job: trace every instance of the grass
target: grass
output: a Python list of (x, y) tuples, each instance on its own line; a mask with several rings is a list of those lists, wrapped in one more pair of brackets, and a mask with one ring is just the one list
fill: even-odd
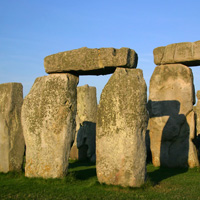
[(49, 179), (47, 180), (39, 178), (26, 178), (23, 173), (10, 172), (6, 174), (0, 173), (0, 199), (43, 199), (41, 200), (50, 199), (67, 199), (71, 200), (88, 199), (106, 199), (110, 200), (127, 199), (194, 199), (200, 199), (200, 173), (199, 168), (189, 169), (179, 169), (157, 168), (150, 164), (147, 165), (147, 172), (148, 176), (147, 181), (141, 188), (124, 188), (117, 186), (110, 186), (98, 183), (95, 166), (89, 163), (70, 161), (69, 172), (65, 178), (61, 179)]

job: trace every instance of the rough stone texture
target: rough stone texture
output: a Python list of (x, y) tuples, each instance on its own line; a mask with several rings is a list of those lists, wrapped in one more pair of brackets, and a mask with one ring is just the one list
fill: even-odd
[(134, 50), (127, 48), (116, 49), (112, 48), (108, 48), (92, 49), (85, 47), (83, 48), (62, 52), (45, 57), (44, 62), (45, 71), (48, 73), (63, 72), (67, 72), (74, 73), (80, 75), (101, 75), (113, 73), (117, 67), (136, 68), (137, 64), (137, 60), (138, 58), (136, 53)]
[(195, 111), (196, 119), (196, 129), (197, 135), (199, 135), (200, 137), (200, 89), (198, 92), (197, 90), (197, 95), (196, 95), (198, 100), (194, 110)]
[(77, 106), (76, 127), (76, 133), (75, 140), (70, 153), (70, 157), (71, 159), (84, 160), (88, 159), (91, 161), (95, 162), (95, 151), (96, 147), (95, 143), (96, 131), (96, 125), (97, 107), (96, 88), (94, 87), (89, 87), (88, 85), (84, 85), (84, 86), (77, 87)]
[(111, 77), (103, 90), (98, 108), (97, 123), (96, 148), (96, 160), (97, 176), (100, 183), (134, 187), (138, 187), (144, 184), (146, 172), (146, 157), (145, 136), (147, 125), (147, 117), (146, 103), (147, 99), (146, 92), (146, 84), (143, 78), (142, 70), (138, 69), (127, 69), (117, 68), (115, 72)]
[(195, 141), (196, 142), (196, 146), (198, 150), (198, 156), (200, 161), (200, 90), (198, 90), (196, 95), (198, 100), (196, 106), (195, 105), (193, 109), (195, 113), (196, 127), (196, 133), (197, 137)]
[(77, 108), (77, 93), (76, 89), (78, 82), (78, 77), (70, 74), (53, 74), (51, 75), (37, 78), (30, 92), (26, 97), (22, 109), (22, 122), (26, 146), (26, 157), (25, 176), (30, 177), (57, 178), (63, 177), (66, 173), (68, 165), (68, 160), (72, 141), (74, 140), (75, 130), (75, 119)]
[(200, 90), (196, 92), (198, 93), (196, 95), (198, 100), (199, 98), (200, 100)]
[(155, 48), (153, 52), (154, 54), (154, 62), (156, 65), (167, 64), (173, 64), (178, 63), (183, 64), (189, 66), (196, 66), (200, 65), (200, 41), (195, 41), (197, 42), (187, 42), (171, 44), (166, 46)]
[(24, 153), (24, 146), (25, 148), (24, 140), (21, 123), (21, 109), (23, 101), (23, 87), (21, 83), (6, 83), (0, 85), (0, 172), (16, 171), (20, 171), (22, 169), (22, 165)]
[(156, 67), (150, 81), (149, 98), (149, 103), (148, 103), (150, 118), (149, 123), (151, 146), (152, 158), (154, 166), (179, 167), (193, 167), (199, 165), (197, 155), (196, 149), (192, 141), (194, 140), (195, 136), (195, 125), (194, 114), (193, 110), (194, 98), (193, 75), (191, 69), (181, 64), (170, 64), (168, 65), (163, 65)]
[(97, 104), (96, 89), (95, 87), (91, 87), (87, 85), (82, 86), (78, 87), (77, 88), (77, 115), (79, 118), (79, 123), (81, 123), (85, 121), (96, 123), (97, 113)]

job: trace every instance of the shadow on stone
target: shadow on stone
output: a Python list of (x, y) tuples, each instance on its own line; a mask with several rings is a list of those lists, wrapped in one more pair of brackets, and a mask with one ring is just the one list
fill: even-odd
[[(187, 122), (185, 115), (179, 114), (180, 108), (180, 102), (175, 100), (165, 101), (151, 101), (151, 99), (148, 103), (148, 107), (150, 119), (154, 118), (155, 120), (150, 123), (154, 124), (154, 130), (156, 129), (155, 125), (161, 123), (164, 125), (162, 131), (160, 126), (157, 131), (152, 131), (151, 141), (153, 137), (161, 137), (160, 146), (160, 158), (154, 158), (160, 160), (160, 166), (176, 168), (177, 167), (188, 167), (189, 144), (190, 134), (190, 128)], [(156, 152), (157, 156), (159, 155), (159, 152)]]
[(26, 160), (26, 146), (25, 144), (24, 153), (22, 167), (22, 172), (25, 172), (25, 168)]
[(91, 122), (87, 121), (84, 121), (80, 127), (77, 134), (77, 140), (78, 156), (78, 160), (82, 161), (86, 160), (90, 160), (91, 162), (95, 162), (96, 160), (96, 154), (95, 156), (96, 148), (96, 123)]
[(200, 135), (199, 133), (195, 139), (193, 139), (193, 143), (194, 143), (197, 149), (199, 162), (200, 162)]
[(150, 141), (149, 130), (146, 130), (145, 138), (146, 150), (147, 155), (146, 158), (146, 163), (152, 163), (152, 156), (150, 148)]

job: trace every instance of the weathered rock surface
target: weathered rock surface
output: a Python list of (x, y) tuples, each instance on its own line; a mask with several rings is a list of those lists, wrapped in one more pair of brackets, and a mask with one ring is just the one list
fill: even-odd
[(198, 92), (197, 90), (197, 95), (196, 95), (198, 100), (194, 110), (196, 115), (196, 129), (197, 135), (199, 135), (200, 137), (200, 89)]
[(167, 64), (173, 64), (178, 63), (183, 64), (187, 66), (196, 66), (200, 65), (200, 41), (195, 41), (197, 42), (190, 42), (176, 43), (165, 46), (159, 47), (154, 49), (153, 54), (154, 52), (154, 62), (156, 65)]
[(81, 123), (85, 121), (96, 123), (97, 113), (97, 104), (96, 89), (95, 87), (87, 86), (89, 85), (85, 85), (83, 86), (77, 87), (77, 114), (79, 118), (79, 123)]
[(24, 149), (25, 145), (24, 140), (21, 123), (21, 109), (23, 101), (23, 87), (21, 83), (6, 83), (4, 84), (0, 84), (0, 172), (16, 171), (20, 171), (22, 169), (22, 165), (24, 153)]
[(74, 73), (80, 75), (103, 75), (113, 73), (117, 67), (136, 68), (137, 64), (137, 60), (138, 58), (136, 53), (134, 50), (127, 48), (116, 49), (112, 48), (108, 48), (92, 49), (85, 47), (83, 48), (62, 52), (45, 57), (44, 62), (45, 71), (48, 73), (63, 72), (67, 72)]
[(116, 70), (109, 80), (102, 92), (100, 102), (98, 109), (97, 122), (96, 149), (96, 160), (97, 176), (100, 183), (125, 186), (136, 187), (140, 186), (145, 182), (146, 168), (146, 158), (145, 135), (147, 124), (147, 117), (146, 103), (147, 99), (146, 92), (146, 84), (143, 78), (142, 70), (138, 69), (127, 69), (117, 68)]
[(53, 74), (51, 75), (37, 78), (30, 92), (24, 100), (22, 111), (22, 122), (26, 146), (26, 158), (25, 175), (28, 177), (56, 178), (63, 177), (66, 173), (68, 165), (68, 160), (72, 141), (74, 140), (75, 130), (75, 119), (77, 108), (77, 91), (76, 89), (78, 81), (78, 77), (70, 74)]
[(193, 110), (194, 98), (193, 75), (191, 69), (181, 64), (170, 64), (168, 65), (163, 65), (156, 67), (150, 81), (149, 98), (149, 104), (148, 102), (150, 116), (149, 123), (151, 146), (152, 158), (154, 166), (179, 167), (191, 167), (198, 166), (198, 161), (197, 154), (195, 146), (192, 141), (195, 137), (195, 123), (194, 114)]
[(70, 153), (70, 157), (71, 159), (84, 160), (88, 159), (91, 161), (95, 162), (96, 152), (95, 154), (96, 147), (95, 143), (96, 139), (96, 127), (97, 107), (96, 88), (94, 87), (89, 87), (88, 85), (84, 85), (84, 86), (77, 87), (77, 105), (76, 126), (76, 133), (75, 140)]
[(198, 100), (196, 106), (195, 105), (193, 109), (195, 113), (196, 129), (196, 133), (197, 137), (195, 141), (198, 152), (198, 156), (200, 160), (200, 90), (198, 90), (196, 95)]

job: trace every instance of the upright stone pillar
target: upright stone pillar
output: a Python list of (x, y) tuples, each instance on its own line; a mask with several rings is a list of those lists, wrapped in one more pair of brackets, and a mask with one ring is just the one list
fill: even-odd
[(72, 141), (75, 134), (75, 119), (77, 107), (77, 93), (76, 89), (79, 78), (71, 74), (52, 74), (44, 77), (37, 78), (30, 92), (26, 97), (22, 109), (22, 121), (26, 146), (26, 157), (25, 176), (30, 177), (57, 178), (63, 177), (66, 173), (68, 165), (68, 160)]
[(89, 87), (88, 85), (84, 85), (84, 86), (77, 87), (77, 105), (76, 126), (76, 133), (75, 140), (70, 153), (70, 157), (71, 159), (84, 160), (88, 159), (91, 161), (95, 162), (96, 158), (95, 149), (96, 151), (96, 125), (97, 107), (96, 88), (94, 87)]
[(199, 136), (200, 138), (200, 89), (198, 92), (197, 90), (197, 95), (196, 95), (198, 100), (194, 110), (195, 110), (196, 118), (196, 130), (197, 136)]
[(156, 67), (154, 71), (150, 81), (149, 96), (149, 113), (150, 115), (149, 124), (151, 145), (152, 159), (154, 166), (177, 167), (194, 167), (199, 165), (196, 149), (193, 143), (193, 139), (195, 138), (195, 121), (194, 114), (193, 110), (194, 98), (193, 75), (191, 69), (181, 64), (168, 64), (162, 65)]
[(146, 157), (145, 136), (147, 125), (147, 117), (146, 103), (147, 97), (146, 88), (146, 84), (143, 78), (142, 70), (138, 69), (129, 69), (117, 68), (103, 90), (98, 108), (97, 123), (96, 150), (96, 160), (97, 176), (100, 183), (134, 187), (139, 187), (144, 183), (146, 174)]
[(197, 137), (195, 141), (196, 143), (198, 153), (198, 157), (200, 160), (200, 90), (198, 90), (196, 95), (197, 97), (197, 102), (196, 106), (194, 106), (195, 117), (196, 123), (196, 133)]
[(24, 140), (21, 123), (21, 109), (23, 101), (23, 87), (21, 83), (6, 83), (0, 85), (0, 172), (17, 171), (21, 171), (22, 167), (24, 152)]

